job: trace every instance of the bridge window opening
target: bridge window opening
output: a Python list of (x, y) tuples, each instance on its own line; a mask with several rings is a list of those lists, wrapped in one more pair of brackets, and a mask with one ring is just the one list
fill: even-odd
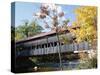
[(54, 42), (54, 46), (57, 46), (57, 42)]
[(47, 44), (45, 44), (44, 45), (47, 49)]
[(60, 45), (64, 45), (64, 43), (60, 43)]
[(53, 42), (50, 43), (53, 48)]
[(44, 48), (44, 44), (42, 44), (41, 47)]
[(48, 47), (50, 47), (50, 43), (48, 43)]

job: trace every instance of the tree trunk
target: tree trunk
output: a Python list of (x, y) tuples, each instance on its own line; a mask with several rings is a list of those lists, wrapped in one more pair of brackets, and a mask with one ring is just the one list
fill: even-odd
[(58, 46), (59, 50), (58, 48), (59, 59), (60, 65), (60, 69), (63, 70), (61, 57), (61, 47), (59, 38), (58, 29), (56, 30), (56, 34), (58, 42)]

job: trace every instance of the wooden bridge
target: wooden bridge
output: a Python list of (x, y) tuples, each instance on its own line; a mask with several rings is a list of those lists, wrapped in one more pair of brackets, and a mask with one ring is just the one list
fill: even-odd
[[(42, 55), (51, 54), (58, 53), (59, 51), (58, 43), (59, 45), (59, 43), (57, 39), (56, 32), (54, 31), (50, 31), (52, 32), (37, 34), (39, 35), (33, 36), (33, 37), (22, 40), (16, 42), (16, 56), (31, 56), (36, 55), (34, 56), (38, 55)], [(60, 52), (63, 53), (68, 52), (72, 52), (80, 50), (89, 50), (89, 46), (88, 42), (85, 41), (80, 43), (76, 43), (64, 44), (60, 43), (61, 51)], [(64, 37), (66, 37), (70, 40), (72, 40), (72, 36), (73, 37), (71, 33), (68, 31), (66, 31), (66, 34), (62, 34), (66, 36)]]

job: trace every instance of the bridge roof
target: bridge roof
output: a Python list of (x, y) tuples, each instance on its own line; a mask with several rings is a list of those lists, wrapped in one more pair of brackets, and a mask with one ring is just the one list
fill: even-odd
[[(19, 43), (32, 40), (37, 39), (42, 37), (49, 36), (56, 33), (57, 32), (53, 30), (49, 32), (43, 32), (32, 37), (27, 37), (29, 38), (22, 39), (18, 41), (15, 42), (18, 43)], [(69, 27), (73, 29), (79, 28), (79, 26), (75, 27), (77, 26), (73, 27)], [(66, 31), (68, 31), (67, 29)]]

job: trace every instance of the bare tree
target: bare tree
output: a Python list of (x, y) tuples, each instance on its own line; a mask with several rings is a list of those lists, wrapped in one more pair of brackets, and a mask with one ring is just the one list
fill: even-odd
[[(55, 4), (41, 4), (40, 11), (34, 14), (34, 16), (36, 16), (38, 19), (42, 19), (45, 25), (46, 28), (50, 28), (52, 30), (56, 31), (57, 40), (58, 40), (58, 47), (60, 48), (58, 49), (58, 54), (59, 54), (59, 63), (60, 63), (60, 68), (62, 70), (63, 69), (63, 66), (62, 66), (62, 60), (61, 60), (61, 46), (60, 45), (59, 33), (62, 30), (62, 25), (64, 26), (66, 26), (69, 21), (70, 21), (65, 19), (64, 15), (65, 15), (64, 11), (62, 11), (62, 8), (59, 6)], [(46, 18), (49, 17), (49, 20), (51, 20), (51, 25), (49, 25), (49, 22), (46, 21)], [(63, 24), (61, 25), (59, 22), (60, 22), (59, 19), (64, 19), (62, 20), (63, 21)], [(52, 25), (52, 26), (51, 26)]]

